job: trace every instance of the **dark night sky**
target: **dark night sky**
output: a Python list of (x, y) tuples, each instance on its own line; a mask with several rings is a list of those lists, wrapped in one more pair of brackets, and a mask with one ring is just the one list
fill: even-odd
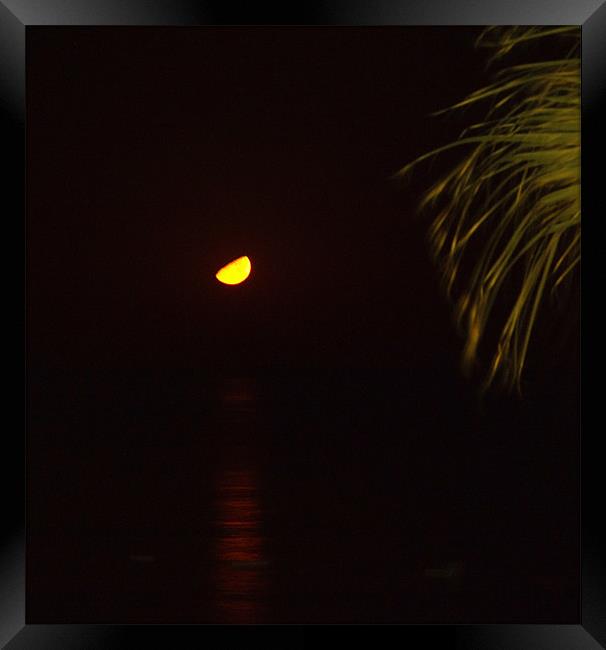
[[(300, 365), (311, 364), (441, 364), (455, 359), (459, 349), (425, 244), (426, 225), (414, 215), (419, 192), (435, 178), (425, 168), (409, 187), (399, 188), (387, 178), (410, 159), (460, 132), (457, 120), (432, 118), (430, 112), (451, 104), (486, 79), (484, 56), (472, 47), (477, 28), (232, 28), (115, 28), (35, 28), (28, 31), (28, 350), (30, 366), (104, 367), (195, 366), (236, 363)], [(214, 279), (216, 269), (243, 253), (252, 258), (253, 274), (241, 287), (224, 287)]]

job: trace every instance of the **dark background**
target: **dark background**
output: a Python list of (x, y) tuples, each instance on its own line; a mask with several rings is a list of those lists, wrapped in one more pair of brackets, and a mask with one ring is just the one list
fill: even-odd
[[(387, 179), (405, 163), (444, 139), (445, 125), (427, 114), (456, 101), (483, 78), (484, 58), (473, 49), (474, 29), (424, 28), (312, 29), (292, 28), (132, 29), (33, 29), (28, 36), (28, 228), (29, 362), (31, 366), (89, 367), (182, 367), (244, 359), (251, 364), (420, 364), (447, 356), (455, 342), (423, 240), (425, 225), (413, 216), (416, 197)], [(253, 274), (243, 287), (227, 288), (216, 283), (214, 272), (227, 261), (243, 253), (253, 260)]]
[[(270, 570), (253, 572), (249, 599), (264, 606), (244, 611), (250, 621), (574, 622), (578, 617), (578, 399), (574, 344), (554, 355), (549, 332), (537, 340), (524, 399), (499, 395), (478, 403), (475, 383), (462, 381), (457, 367), (460, 347), (425, 244), (426, 222), (414, 215), (420, 192), (443, 169), (439, 161), (402, 189), (388, 178), (410, 159), (460, 133), (460, 122), (429, 117), (488, 80), (484, 56), (472, 47), (478, 28), (211, 28), (35, 28), (28, 31), (27, 341), (28, 369), (28, 622), (243, 622), (233, 609), (216, 607), (211, 546), (219, 533), (210, 513), (219, 502), (214, 474), (239, 472), (239, 488), (264, 501), (258, 532)], [(253, 273), (242, 286), (224, 287), (213, 278), (220, 265), (244, 253), (252, 259)], [(132, 557), (155, 557), (142, 567)]]

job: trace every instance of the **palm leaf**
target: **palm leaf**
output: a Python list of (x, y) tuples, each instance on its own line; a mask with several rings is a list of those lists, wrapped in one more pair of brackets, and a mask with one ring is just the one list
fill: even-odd
[(484, 121), (469, 125), (458, 139), (421, 156), (395, 174), (403, 178), (420, 163), (455, 148), (466, 151), (460, 161), (424, 195), (420, 207), (433, 210), (434, 216), (428, 235), (449, 297), (454, 301), (456, 321), (464, 337), (463, 366), (467, 372), (479, 364), (489, 324), (497, 329), (496, 342), (491, 346), (483, 387), (488, 387), (498, 375), (507, 388), (520, 387), (534, 326), (546, 295), (553, 294), (571, 279), (580, 262), (580, 30), (576, 27), (515, 27), (485, 29), (476, 45), (493, 49), (492, 65), (515, 48), (529, 47), (539, 39), (558, 39), (563, 46), (564, 55), (551, 60), (512, 65), (496, 72), (492, 82), (439, 114), (487, 103)]

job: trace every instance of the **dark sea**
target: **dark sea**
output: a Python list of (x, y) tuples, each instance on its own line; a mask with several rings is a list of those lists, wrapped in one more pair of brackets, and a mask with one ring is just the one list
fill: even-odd
[(578, 407), (575, 396), (548, 394), (531, 399), (480, 404), (465, 383), (455, 383), (437, 370), (418, 373), (411, 370), (271, 370), (248, 372), (31, 372), (28, 381), (27, 485), (27, 617), (29, 623), (389, 623), (576, 622), (578, 608)]

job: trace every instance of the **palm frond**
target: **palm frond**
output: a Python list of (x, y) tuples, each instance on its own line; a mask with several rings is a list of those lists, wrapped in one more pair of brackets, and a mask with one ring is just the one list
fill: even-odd
[(448, 295), (455, 303), (456, 321), (464, 336), (463, 367), (467, 372), (477, 365), (489, 322), (498, 321), (496, 342), (491, 352), (484, 384), (487, 388), (498, 375), (509, 389), (520, 384), (537, 315), (545, 297), (569, 281), (580, 260), (580, 34), (578, 27), (516, 27), (485, 29), (477, 45), (493, 49), (493, 64), (513, 49), (547, 38), (566, 39), (563, 56), (550, 60), (511, 65), (496, 72), (493, 81), (445, 111), (452, 111), (488, 102), (484, 121), (468, 126), (457, 140), (417, 158), (395, 174), (402, 178), (421, 162), (451, 149), (465, 149), (465, 154), (457, 165), (426, 192), (420, 207), (437, 211), (429, 231), (430, 240)]

